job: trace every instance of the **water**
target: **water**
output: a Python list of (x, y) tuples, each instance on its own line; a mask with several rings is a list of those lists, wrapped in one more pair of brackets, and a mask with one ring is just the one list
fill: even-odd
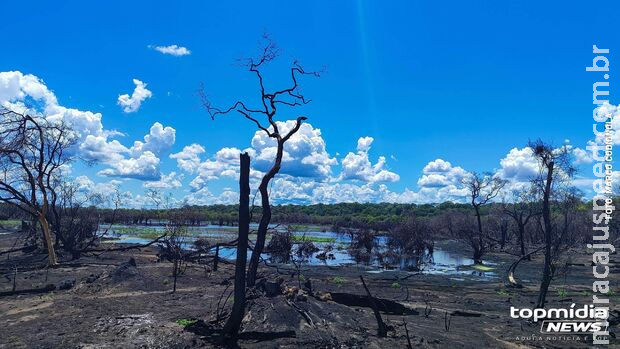
[[(320, 250), (314, 254), (303, 264), (309, 266), (328, 266), (365, 265), (373, 268), (377, 271), (398, 270), (421, 272), (429, 274), (456, 275), (462, 276), (467, 275), (486, 278), (493, 278), (498, 277), (494, 271), (478, 271), (470, 268), (474, 263), (473, 259), (464, 254), (468, 250), (462, 245), (453, 241), (448, 243), (436, 245), (432, 256), (426, 251), (424, 255), (418, 256), (395, 256), (380, 258), (376, 255), (362, 259), (351, 254), (348, 248), (351, 242), (350, 236), (334, 232), (308, 231), (300, 231), (293, 234), (300, 237), (304, 236), (309, 240), (318, 240), (330, 242), (312, 242)], [(164, 233), (166, 227), (160, 226), (124, 226), (116, 225), (109, 230), (107, 237), (116, 238), (111, 242), (133, 244), (143, 244)], [(199, 238), (204, 238), (212, 243), (221, 242), (227, 242), (235, 239), (237, 234), (237, 228), (229, 226), (208, 225), (196, 227), (188, 227), (188, 237), (183, 247), (189, 249), (193, 248), (193, 242)], [(219, 254), (221, 258), (232, 260), (236, 259), (236, 247), (220, 247)], [(375, 254), (385, 252), (386, 237), (378, 237), (376, 241), (378, 246), (374, 250)], [(316, 256), (323, 251), (328, 244), (334, 248), (329, 252), (334, 258), (320, 259)], [(270, 262), (271, 256), (267, 253), (263, 253), (262, 257)], [(258, 227), (254, 224), (250, 227), (251, 233)], [(248, 249), (248, 256), (252, 253)], [(486, 263), (487, 267), (493, 264)]]

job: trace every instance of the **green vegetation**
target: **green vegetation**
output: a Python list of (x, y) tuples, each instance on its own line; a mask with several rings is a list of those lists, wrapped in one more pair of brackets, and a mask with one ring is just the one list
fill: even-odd
[(390, 287), (394, 289), (400, 289), (401, 287), (401, 285), (399, 283), (395, 282), (393, 283), (392, 283)]
[(177, 324), (182, 326), (185, 327), (195, 324), (199, 320), (191, 319), (179, 319), (175, 321)]
[(289, 225), (289, 226), (292, 231), (313, 232), (322, 232), (326, 231), (326, 228), (322, 226), (312, 225)]
[(336, 242), (336, 238), (330, 237), (307, 236), (304, 235), (292, 235), (291, 237), (294, 243), (308, 242), (321, 243), (332, 243)]
[(510, 291), (509, 293), (506, 289), (498, 289), (500, 290), (496, 290), (496, 294), (502, 296), (508, 296), (510, 295)]
[(334, 277), (332, 280), (333, 283), (338, 285), (342, 285), (346, 283), (346, 279), (336, 276), (338, 277)]
[(1, 227), (10, 228), (17, 228), (21, 226), (21, 220), (0, 220), (0, 225)]
[(558, 297), (562, 298), (566, 298), (568, 295), (568, 291), (565, 289), (560, 289), (556, 292), (558, 293)]

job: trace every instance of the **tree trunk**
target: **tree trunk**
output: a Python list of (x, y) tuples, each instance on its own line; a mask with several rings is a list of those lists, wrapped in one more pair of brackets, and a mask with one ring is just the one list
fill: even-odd
[[(525, 225), (520, 222), (518, 223), (519, 237), (520, 246), (521, 254), (520, 252), (521, 257), (526, 256), (525, 241)], [(528, 256), (524, 259), (530, 260), (531, 258), (532, 257)]]
[(366, 291), (370, 304), (376, 318), (378, 325), (378, 337), (387, 337), (387, 326), (383, 321), (377, 305), (374, 297), (373, 297), (365, 283), (364, 279), (361, 274), (360, 277), (363, 286)]
[(217, 271), (218, 270), (219, 254), (219, 245), (216, 246), (214, 261), (213, 264), (213, 271)]
[(223, 329), (223, 334), (229, 338), (235, 339), (240, 329), (245, 310), (246, 298), (246, 270), (247, 254), (250, 217), (249, 212), (249, 202), (250, 190), (249, 183), (250, 159), (248, 153), (244, 153), (240, 155), (240, 178), (239, 182), (240, 188), (239, 215), (239, 230), (237, 246), (237, 257), (235, 267), (234, 301), (231, 313)]
[(552, 278), (552, 257), (551, 253), (552, 241), (552, 227), (550, 213), (550, 203), (549, 201), (551, 192), (554, 166), (554, 162), (550, 162), (547, 166), (547, 175), (543, 200), (542, 214), (544, 226), (545, 248), (545, 253), (543, 274), (540, 287), (538, 300), (537, 304), (537, 308), (543, 308), (545, 304), (547, 292)]
[(38, 217), (39, 222), (41, 226), (45, 243), (48, 251), (48, 262), (50, 266), (55, 266), (58, 264), (57, 257), (55, 252), (50, 229), (49, 224), (44, 214), (40, 214)]
[(266, 236), (272, 213), (269, 201), (269, 195), (268, 188), (270, 180), (273, 179), (280, 169), (283, 152), (284, 141), (278, 140), (277, 151), (274, 165), (264, 176), (259, 187), (259, 191), (261, 195), (262, 214), (257, 233), (256, 243), (252, 252), (248, 268), (247, 279), (247, 286), (254, 286), (256, 281), (258, 265), (259, 265), (261, 255), (265, 245)]

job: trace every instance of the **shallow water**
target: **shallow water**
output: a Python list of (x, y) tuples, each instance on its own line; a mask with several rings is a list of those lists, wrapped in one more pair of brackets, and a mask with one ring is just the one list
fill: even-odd
[[(332, 232), (310, 231), (300, 231), (293, 234), (297, 236), (304, 236), (310, 240), (314, 238), (330, 240), (334, 242), (313, 242), (320, 251), (312, 255), (303, 265), (319, 266), (367, 265), (379, 272), (393, 270), (415, 271), (430, 274), (457, 275), (467, 275), (486, 278), (494, 278), (497, 274), (493, 271), (481, 271), (459, 268), (465, 266), (473, 265), (473, 259), (466, 256), (467, 248), (460, 244), (453, 241), (449, 243), (436, 245), (432, 257), (427, 253), (422, 256), (401, 256), (389, 263), (381, 263), (375, 255), (370, 261), (357, 263), (347, 248), (351, 241), (349, 236)], [(193, 248), (193, 242), (199, 237), (212, 241), (224, 242), (236, 239), (236, 227), (211, 225), (197, 227), (188, 227), (189, 236), (184, 247), (189, 249)], [(134, 244), (143, 244), (149, 242), (150, 238), (136, 237), (131, 231), (141, 232), (147, 231), (164, 234), (165, 226), (122, 226), (118, 225), (111, 228), (108, 233), (107, 237), (116, 238), (110, 242)], [(219, 253), (221, 258), (232, 260), (236, 259), (236, 247), (221, 247)], [(329, 253), (333, 254), (333, 259), (321, 260), (315, 256), (322, 251), (326, 245), (333, 245), (333, 250)], [(383, 252), (386, 241), (386, 237), (377, 237), (377, 252)], [(262, 257), (269, 261), (271, 256), (267, 253), (263, 253)], [(258, 225), (254, 224), (249, 229), (256, 229)], [(487, 262), (486, 265), (493, 265)], [(248, 250), (248, 255), (252, 252)]]

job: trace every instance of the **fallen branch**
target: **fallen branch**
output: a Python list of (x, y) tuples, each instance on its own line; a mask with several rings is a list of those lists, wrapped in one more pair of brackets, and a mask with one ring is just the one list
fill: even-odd
[(40, 288), (34, 288), (19, 290), (0, 292), (0, 297), (21, 294), (37, 294), (50, 292), (55, 290), (56, 286), (53, 284), (49, 284), (45, 286)]
[(307, 323), (313, 327), (315, 327), (314, 323), (312, 319), (308, 313), (304, 310), (294, 303), (286, 299), (286, 303), (293, 308), (299, 313), (303, 316)]
[(532, 255), (540, 251), (545, 247), (543, 246), (529, 253), (522, 256), (517, 260), (511, 264), (507, 271), (507, 280), (510, 287), (522, 288), (522, 284), (517, 280), (514, 274), (515, 274), (516, 269), (520, 262), (528, 258)]
[(34, 251), (38, 248), (37, 247), (36, 245), (28, 245), (30, 246), (26, 246), (19, 248), (17, 248), (5, 251), (0, 251), (0, 255), (14, 253), (14, 252), (18, 252), (29, 253)]
[(378, 336), (381, 337), (386, 337), (387, 335), (387, 328), (384, 322), (383, 321), (377, 305), (374, 298), (370, 292), (366, 284), (362, 275), (360, 275), (360, 279), (364, 288), (365, 289), (372, 309), (376, 318), (378, 325)]
[[(167, 233), (164, 234), (149, 242), (145, 244), (132, 245), (128, 246), (120, 247), (105, 249), (90, 249), (82, 250), (81, 253), (94, 253), (95, 256), (98, 256), (104, 253), (110, 252), (121, 251), (125, 251), (135, 249), (139, 249), (148, 247), (156, 243), (161, 242), (163, 238), (167, 237)], [(97, 251), (100, 254), (96, 254)]]
[(403, 318), (403, 323), (405, 331), (407, 342), (407, 349), (411, 349), (413, 348), (412, 345), (409, 333), (407, 326), (407, 323), (406, 323)]

